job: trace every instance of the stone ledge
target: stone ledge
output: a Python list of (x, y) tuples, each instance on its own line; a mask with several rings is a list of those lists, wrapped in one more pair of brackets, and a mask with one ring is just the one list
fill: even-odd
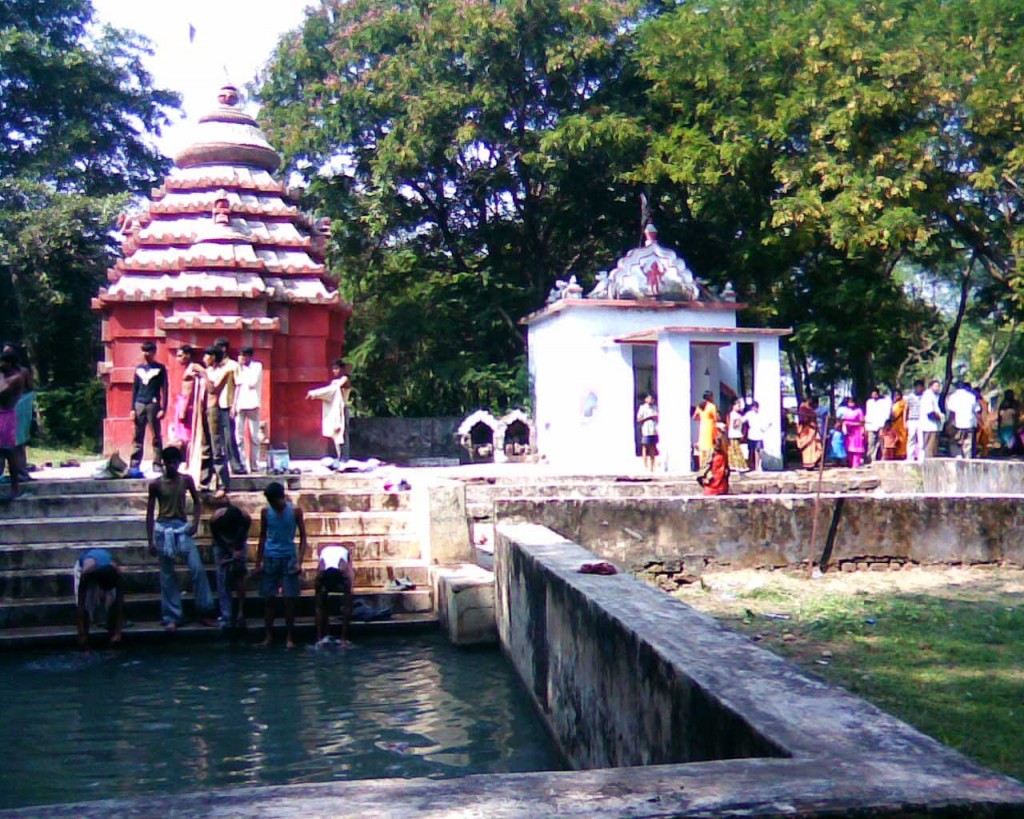
[[(103, 819), (115, 815), (124, 819), (208, 817), (215, 819), (305, 819), (310, 816), (405, 819), (425, 817), (482, 817), (508, 819), (536, 819), (540, 817), (702, 819), (741, 817), (923, 817), (1007, 819), (1021, 816), (1019, 797), (1007, 792), (1001, 778), (963, 774), (950, 777), (943, 771), (910, 773), (898, 758), (879, 756), (869, 760), (750, 760), (583, 771), (481, 775), (445, 780), (411, 779), (374, 780), (219, 790), (0, 811), (0, 816), (24, 819)], [(850, 791), (857, 792), (856, 806), (851, 804)]]

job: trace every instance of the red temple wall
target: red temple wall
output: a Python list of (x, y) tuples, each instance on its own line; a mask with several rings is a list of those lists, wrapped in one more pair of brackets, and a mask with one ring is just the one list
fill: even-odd
[[(188, 310), (183, 303), (122, 303), (109, 306), (102, 326), (107, 360), (100, 368), (107, 386), (107, 416), (104, 422), (104, 451), (108, 454), (117, 450), (127, 459), (135, 429), (129, 416), (134, 369), (142, 359), (140, 345), (145, 339), (157, 342), (156, 359), (167, 366), (170, 389), (168, 414), (173, 411), (174, 399), (180, 389), (182, 369), (174, 357), (174, 351), (186, 342), (200, 351), (222, 336), (229, 340), (233, 358), (242, 346), (254, 346), (256, 359), (264, 364), (264, 392), (261, 420), (269, 421), (270, 444), (275, 447), (286, 446), (293, 457), (321, 457), (329, 446), (320, 431), (321, 403), (306, 401), (306, 391), (329, 381), (329, 362), (341, 355), (344, 343), (344, 314), (327, 306), (314, 304), (275, 305), (281, 314), (281, 331), (233, 329), (229, 330), (157, 329), (157, 318)], [(202, 310), (211, 315), (238, 315), (238, 303), (228, 299), (212, 299), (203, 303), (204, 309), (223, 301), (233, 305), (234, 312)], [(165, 433), (171, 418), (165, 418), (164, 425)], [(151, 457), (147, 437), (147, 458)]]

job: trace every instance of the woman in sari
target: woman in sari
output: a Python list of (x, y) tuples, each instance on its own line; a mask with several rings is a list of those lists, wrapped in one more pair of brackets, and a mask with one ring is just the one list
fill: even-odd
[(892, 423), (892, 429), (896, 436), (896, 446), (892, 455), (893, 460), (904, 460), (906, 456), (908, 439), (908, 434), (905, 417), (907, 408), (907, 402), (900, 389), (893, 389), (893, 403), (891, 415)]
[(993, 440), (992, 427), (992, 416), (991, 407), (987, 399), (983, 396), (978, 389), (975, 393), (981, 412), (978, 419), (978, 426), (976, 438), (976, 452), (978, 457), (987, 457)]
[(823, 452), (822, 438), (818, 429), (817, 416), (811, 399), (807, 396), (797, 409), (796, 445), (801, 455), (802, 464), (805, 469), (813, 469), (819, 465)]
[(844, 440), (844, 444), (849, 457), (849, 465), (852, 469), (862, 466), (866, 449), (864, 416), (864, 411), (857, 405), (854, 396), (849, 396), (846, 402), (846, 411), (842, 419), (841, 424)]
[(186, 343), (175, 352), (175, 358), (183, 369), (182, 381), (178, 393), (174, 398), (167, 438), (169, 444), (180, 448), (186, 461), (192, 434), (192, 424), (197, 380), (197, 374), (201, 375), (202, 369), (194, 360), (194, 349)]
[(703, 494), (709, 496), (729, 494), (729, 480), (730, 470), (728, 458), (728, 452), (724, 436), (718, 435), (714, 443), (709, 461), (702, 475)]

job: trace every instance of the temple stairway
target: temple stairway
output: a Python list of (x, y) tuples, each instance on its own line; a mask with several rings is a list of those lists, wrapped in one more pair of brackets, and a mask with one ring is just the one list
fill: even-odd
[[(75, 636), (76, 610), (73, 594), (72, 566), (82, 551), (99, 545), (110, 550), (122, 565), (126, 597), (126, 640), (134, 634), (161, 632), (158, 560), (147, 553), (145, 528), (146, 480), (65, 480), (30, 483), (28, 495), (0, 509), (0, 646), (67, 642)], [(379, 478), (287, 476), (289, 496), (304, 510), (310, 547), (302, 568), (303, 595), (298, 608), (299, 624), (308, 632), (313, 614), (312, 589), (320, 547), (335, 542), (351, 548), (356, 574), (356, 595), (375, 609), (392, 608), (392, 618), (373, 622), (374, 628), (430, 627), (437, 623), (429, 581), (429, 559), (414, 520), (412, 492), (383, 492)], [(251, 569), (259, 533), (259, 509), (266, 504), (261, 493), (267, 476), (235, 478), (231, 499), (253, 517), (248, 554)], [(263, 600), (256, 595), (257, 581), (249, 579), (246, 614), (252, 634), (262, 631)], [(211, 588), (215, 588), (207, 513), (205, 509), (198, 538)], [(178, 569), (186, 619), (195, 618), (188, 574), (183, 564)], [(416, 589), (396, 592), (387, 588), (390, 575), (411, 579)]]

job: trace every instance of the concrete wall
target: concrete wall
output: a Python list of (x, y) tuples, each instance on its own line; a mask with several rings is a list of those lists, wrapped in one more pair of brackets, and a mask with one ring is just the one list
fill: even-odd
[[(498, 521), (532, 521), (546, 526), (602, 556), (638, 572), (652, 562), (719, 563), (740, 567), (783, 566), (807, 561), (812, 554), (811, 534), (814, 512), (814, 496), (805, 494), (748, 496), (627, 499), (501, 499), (495, 504)], [(1024, 496), (955, 497), (920, 495), (830, 495), (822, 495), (814, 557), (820, 557), (830, 525), (836, 521), (831, 563), (1010, 563), (1024, 566)]]
[(380, 418), (359, 417), (350, 419), (351, 429), (351, 456), (360, 459), (376, 458), (391, 463), (408, 463), (411, 459), (426, 458), (459, 458), (460, 452), (454, 433), (461, 419), (452, 417), (424, 418)]
[[(628, 576), (602, 577), (567, 574), (593, 555), (541, 526), (504, 527), (497, 540), (495, 563), (498, 598), (496, 609), (500, 642), (536, 702), (555, 739), (574, 768), (595, 768), (752, 757), (775, 757), (787, 755), (747, 723), (695, 679), (690, 678), (645, 639), (652, 617), (670, 617), (679, 628), (673, 639), (685, 641), (689, 615), (703, 616)], [(648, 610), (636, 620), (617, 604), (629, 601), (633, 613)], [(715, 627), (707, 617), (702, 625)]]

